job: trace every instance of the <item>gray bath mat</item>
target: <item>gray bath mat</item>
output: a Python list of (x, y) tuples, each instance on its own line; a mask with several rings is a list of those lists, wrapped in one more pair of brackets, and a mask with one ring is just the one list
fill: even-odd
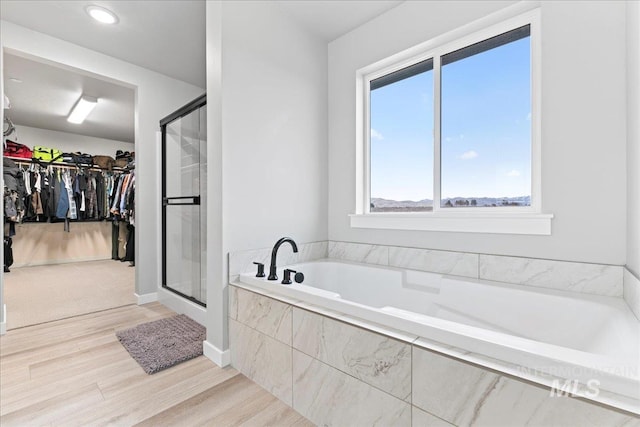
[(117, 332), (116, 336), (133, 358), (137, 361), (147, 374), (152, 374), (160, 371), (203, 354), (202, 344), (206, 336), (205, 328), (185, 315), (178, 315), (172, 317), (141, 324), (135, 327)]

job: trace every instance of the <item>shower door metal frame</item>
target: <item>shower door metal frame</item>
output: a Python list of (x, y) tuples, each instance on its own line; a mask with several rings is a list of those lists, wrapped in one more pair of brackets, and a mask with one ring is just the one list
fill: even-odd
[(206, 93), (199, 97), (164, 118), (160, 121), (161, 137), (161, 142), (162, 190), (162, 287), (165, 289), (201, 306), (206, 307), (206, 303), (200, 301), (193, 297), (167, 286), (167, 256), (166, 251), (167, 247), (166, 236), (166, 210), (167, 206), (185, 205), (200, 205), (201, 195), (193, 196), (167, 197), (166, 194), (167, 185), (166, 168), (166, 129), (167, 125), (176, 120), (187, 115), (200, 108), (206, 105)]

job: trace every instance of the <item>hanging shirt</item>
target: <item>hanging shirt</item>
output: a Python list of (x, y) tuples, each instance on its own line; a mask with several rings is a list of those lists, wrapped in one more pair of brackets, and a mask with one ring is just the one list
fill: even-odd
[(23, 176), (27, 195), (31, 195), (30, 175), (30, 172), (31, 171), (27, 170), (23, 172)]
[(68, 196), (69, 202), (69, 207), (67, 217), (71, 219), (77, 219), (77, 206), (75, 200), (73, 196), (73, 184), (70, 172), (66, 171), (63, 175), (63, 179), (66, 191)]
[(120, 203), (120, 210), (121, 214), (126, 214), (126, 199), (127, 193), (131, 180), (131, 176), (128, 174), (126, 174), (123, 183), (123, 188), (121, 192)]

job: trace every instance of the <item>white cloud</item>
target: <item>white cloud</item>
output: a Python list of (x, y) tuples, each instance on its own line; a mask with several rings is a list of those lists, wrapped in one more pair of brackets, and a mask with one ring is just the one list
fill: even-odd
[(518, 177), (522, 174), (519, 171), (514, 169), (507, 173), (506, 175), (510, 177)]
[(384, 138), (382, 134), (376, 130), (372, 128), (371, 129), (371, 139), (383, 140)]
[(460, 157), (460, 159), (464, 160), (468, 160), (476, 158), (479, 154), (475, 151), (474, 150), (470, 150), (463, 153)]

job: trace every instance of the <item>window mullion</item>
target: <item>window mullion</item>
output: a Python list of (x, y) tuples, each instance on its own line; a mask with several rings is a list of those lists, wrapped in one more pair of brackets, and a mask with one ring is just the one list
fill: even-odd
[(435, 54), (433, 68), (434, 76), (434, 118), (433, 116), (434, 124), (434, 145), (433, 170), (434, 176), (433, 183), (434, 187), (433, 192), (434, 196), (433, 205), (433, 212), (438, 212), (441, 207), (441, 121), (441, 86), (440, 82), (441, 74), (441, 58), (439, 54)]
[(362, 131), (364, 135), (365, 141), (363, 148), (363, 159), (358, 161), (364, 161), (363, 179), (364, 190), (361, 196), (363, 213), (370, 213), (371, 193), (371, 128), (370, 87), (370, 83), (366, 78), (363, 82), (363, 92), (365, 109), (364, 128)]

